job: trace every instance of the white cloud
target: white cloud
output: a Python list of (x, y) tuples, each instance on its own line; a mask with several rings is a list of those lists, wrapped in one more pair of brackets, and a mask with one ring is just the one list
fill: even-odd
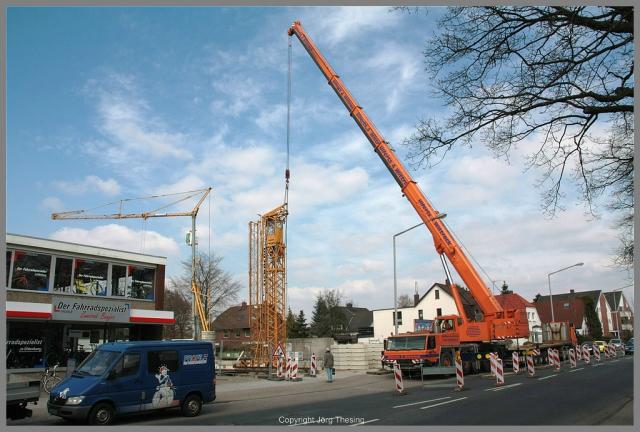
[(373, 32), (380, 32), (384, 30), (395, 26), (402, 18), (398, 13), (390, 13), (388, 7), (379, 7), (369, 6), (361, 7), (345, 6), (335, 8), (325, 9), (320, 13), (315, 13), (306, 18), (302, 25), (307, 29), (305, 23), (309, 24), (308, 28), (313, 29), (313, 33), (318, 35), (318, 39), (322, 34), (322, 41), (332, 46), (334, 46), (345, 41), (346, 39), (353, 40)]
[(256, 124), (264, 131), (273, 133), (275, 129), (280, 132), (284, 131), (284, 129), (286, 122), (286, 106), (281, 104), (273, 106), (268, 106), (266, 109), (262, 110), (255, 120)]
[(102, 179), (94, 175), (90, 175), (81, 180), (71, 181), (59, 181), (55, 182), (56, 187), (69, 194), (75, 194), (94, 193), (98, 191), (106, 195), (111, 196), (117, 195), (121, 192), (121, 187), (117, 180), (113, 179), (114, 178)]
[(57, 230), (49, 236), (51, 239), (75, 243), (91, 245), (127, 251), (150, 254), (168, 257), (178, 255), (179, 248), (175, 240), (153, 231), (146, 231), (144, 234), (144, 250), (142, 249), (143, 243), (143, 233), (124, 226), (113, 224), (108, 224), (89, 229), (75, 228), (65, 227)]
[(46, 210), (52, 212), (59, 212), (63, 210), (64, 206), (64, 205), (60, 199), (56, 197), (48, 197), (44, 199), (43, 199), (41, 203), (41, 207)]

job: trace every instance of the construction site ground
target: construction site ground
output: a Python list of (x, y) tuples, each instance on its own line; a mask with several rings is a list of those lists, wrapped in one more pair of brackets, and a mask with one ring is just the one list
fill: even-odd
[[(535, 377), (506, 373), (504, 386), (497, 387), (494, 379), (486, 374), (465, 377), (465, 390), (454, 391), (455, 377), (431, 377), (422, 382), (418, 379), (404, 380), (405, 396), (395, 393), (393, 374), (378, 375), (361, 372), (338, 371), (334, 383), (327, 383), (324, 374), (320, 373), (317, 378), (304, 377), (301, 382), (276, 382), (249, 376), (218, 377), (216, 402), (205, 405), (200, 416), (193, 418), (184, 418), (175, 410), (119, 418), (117, 425), (289, 425), (322, 424), (344, 425), (351, 424), (392, 425), (585, 425), (592, 424), (631, 425), (633, 421), (633, 357), (624, 357), (594, 365), (579, 364), (576, 369), (570, 369), (566, 362), (559, 373), (547, 366), (537, 368)], [(42, 397), (31, 418), (7, 423), (11, 425), (65, 425), (65, 421), (46, 414), (46, 398)]]

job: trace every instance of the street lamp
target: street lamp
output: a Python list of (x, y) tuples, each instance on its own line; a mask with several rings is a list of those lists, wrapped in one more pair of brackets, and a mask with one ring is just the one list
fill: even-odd
[(550, 273), (548, 275), (548, 284), (550, 295), (551, 316), (552, 320), (550, 321), (555, 322), (553, 306), (553, 302), (551, 288), (551, 278), (550, 280), (551, 275), (555, 274), (568, 269), (579, 266), (583, 266), (585, 264), (581, 262), (575, 264), (558, 270)]
[[(397, 335), (398, 333), (397, 300), (397, 275), (396, 252), (396, 237), (397, 237), (420, 226), (424, 224), (424, 222), (413, 226), (400, 232), (393, 235), (393, 263), (394, 285), (394, 334)], [(448, 215), (445, 213), (441, 213), (431, 219), (432, 221), (438, 219), (443, 219)]]

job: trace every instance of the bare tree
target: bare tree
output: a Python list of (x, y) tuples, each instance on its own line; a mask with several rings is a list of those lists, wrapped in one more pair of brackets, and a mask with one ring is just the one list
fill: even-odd
[[(197, 255), (196, 264), (196, 280), (200, 288), (202, 295), (202, 300), (207, 320), (210, 324), (214, 319), (230, 305), (236, 301), (241, 287), (240, 283), (234, 280), (231, 275), (221, 268), (222, 257), (201, 253)], [(170, 284), (173, 289), (182, 293), (188, 300), (191, 304), (192, 300), (191, 281), (191, 260), (184, 260), (182, 264), (184, 271), (183, 275), (170, 279)]]
[(164, 306), (165, 310), (170, 310), (174, 312), (175, 324), (171, 326), (164, 326), (164, 337), (168, 339), (182, 339), (192, 337), (192, 324), (193, 320), (192, 315), (192, 309), (190, 301), (185, 296), (183, 291), (169, 289), (165, 291)]
[(397, 299), (397, 307), (400, 308), (405, 308), (412, 307), (414, 306), (413, 301), (408, 294), (401, 294)]
[(620, 214), (622, 246), (618, 255), (618, 263), (631, 265), (633, 255), (633, 113), (634, 79), (633, 8), (612, 6), (520, 7), (497, 6), (493, 7), (451, 7), (438, 23), (438, 34), (428, 41), (425, 51), (426, 67), (436, 87), (435, 91), (451, 109), (451, 115), (442, 121), (427, 119), (420, 122), (414, 135), (405, 141), (411, 146), (410, 158), (414, 166), (430, 166), (439, 162), (454, 148), (481, 142), (498, 157), (507, 160), (517, 144), (529, 147), (527, 166), (541, 169), (542, 208), (551, 217), (561, 210), (568, 182), (578, 188), (589, 212), (595, 216), (600, 205)]

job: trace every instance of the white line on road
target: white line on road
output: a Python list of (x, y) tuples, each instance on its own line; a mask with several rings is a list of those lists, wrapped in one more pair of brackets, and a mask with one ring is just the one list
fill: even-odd
[(503, 390), (509, 388), (515, 387), (523, 384), (521, 383), (516, 383), (508, 385), (493, 388), (485, 389), (485, 391), (498, 391)]
[(583, 368), (578, 368), (576, 369), (570, 370), (569, 372), (571, 373), (581, 370), (585, 369)]
[(369, 423), (375, 422), (381, 420), (379, 419), (374, 419), (370, 420), (358, 423), (349, 426), (357, 426)]
[(448, 396), (450, 397), (445, 397), (434, 399), (405, 404), (396, 406), (393, 406), (393, 408), (398, 408), (415, 405), (421, 404), (438, 401), (441, 400), (449, 399), (452, 397)]
[(420, 409), (427, 409), (438, 406), (454, 402), (462, 400), (467, 399), (467, 397), (463, 397), (461, 398), (455, 399), (443, 402), (441, 402), (437, 404), (430, 405), (425, 407), (421, 407)]
[(545, 377), (538, 378), (538, 380), (543, 380), (551, 378), (557, 376), (557, 374), (553, 374)]

